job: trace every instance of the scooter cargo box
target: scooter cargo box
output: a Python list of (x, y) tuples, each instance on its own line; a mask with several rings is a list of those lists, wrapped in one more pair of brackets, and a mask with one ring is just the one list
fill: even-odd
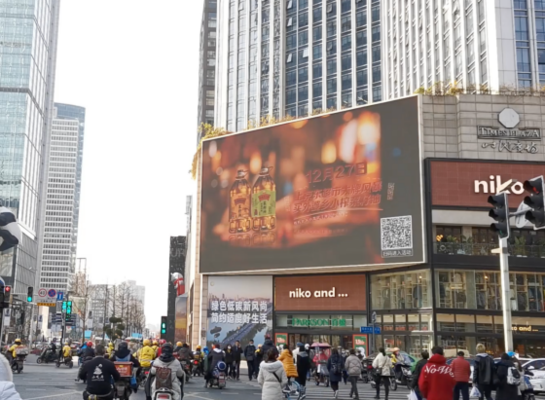
[(15, 349), (15, 352), (17, 356), (27, 356), (29, 353), (29, 351), (27, 347), (19, 347)]
[(119, 373), (122, 378), (131, 377), (132, 377), (132, 369), (133, 365), (132, 362), (114, 362), (114, 364), (116, 369)]

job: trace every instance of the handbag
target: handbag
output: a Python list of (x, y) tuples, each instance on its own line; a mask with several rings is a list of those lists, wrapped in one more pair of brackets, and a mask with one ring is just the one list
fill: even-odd
[(470, 393), (470, 397), (473, 398), (480, 398), (481, 395), (480, 392), (476, 386), (474, 386), (471, 391)]
[(413, 390), (412, 389), (408, 396), (408, 400), (419, 400), (417, 394), (416, 396), (416, 392)]

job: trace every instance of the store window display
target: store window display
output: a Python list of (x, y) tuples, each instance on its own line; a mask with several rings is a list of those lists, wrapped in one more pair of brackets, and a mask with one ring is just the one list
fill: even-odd
[(372, 306), (374, 310), (389, 309), (418, 309), (431, 307), (431, 297), (429, 283), (430, 282), (429, 271), (423, 270), (421, 271), (415, 271), (399, 273), (375, 275), (371, 277), (372, 287)]
[[(439, 308), (452, 309), (471, 309), (501, 311), (501, 282), (499, 273), (490, 271), (441, 270), (436, 270), (437, 303)], [(513, 311), (524, 311), (545, 312), (545, 274), (523, 273), (510, 273), (510, 295), (511, 307)]]

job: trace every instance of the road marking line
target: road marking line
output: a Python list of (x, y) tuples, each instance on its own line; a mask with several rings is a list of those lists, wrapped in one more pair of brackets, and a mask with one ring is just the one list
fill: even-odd
[(77, 391), (72, 391), (74, 392), (69, 392), (61, 394), (46, 396), (37, 397), (33, 398), (23, 399), (26, 400), (41, 400), (41, 399), (57, 397), (64, 396), (72, 394), (81, 394), (81, 392)]
[[(213, 399), (205, 397), (202, 397), (195, 394), (186, 394), (188, 393), (184, 394), (184, 398), (186, 396), (193, 397), (205, 400), (213, 400)], [(34, 400), (32, 399), (25, 399), (28, 400)]]

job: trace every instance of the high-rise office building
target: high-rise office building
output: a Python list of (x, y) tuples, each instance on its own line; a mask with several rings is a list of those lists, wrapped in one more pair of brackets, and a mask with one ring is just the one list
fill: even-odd
[(59, 11), (59, 0), (0, 0), (0, 202), (15, 212), (23, 232), (22, 241), (15, 250), (2, 255), (0, 275), (10, 284), (15, 285), (15, 293), (25, 293), (28, 286), (34, 286), (38, 272), (40, 248), (38, 239), (41, 228), (41, 217), (44, 188), (44, 166), (47, 161), (48, 135), (52, 115)]
[(69, 287), (75, 268), (75, 253), (74, 214), (76, 210), (76, 192), (79, 148), (80, 126), (80, 119), (59, 119), (56, 114), (53, 119), (50, 140), (48, 175), (43, 238), (43, 248), (41, 261), (40, 282), (40, 287), (51, 288), (66, 292)]
[[(214, 91), (215, 85), (216, 47), (217, 2), (217, 0), (204, 0), (200, 35), (199, 80), (198, 120), (198, 127), (203, 123), (214, 125), (214, 101), (215, 95)], [(199, 143), (202, 135), (198, 133), (197, 142)]]
[(83, 158), (84, 139), (85, 129), (85, 108), (83, 107), (67, 104), (55, 103), (55, 107), (57, 112), (57, 118), (65, 120), (77, 120), (79, 124), (78, 131), (77, 156), (75, 193), (74, 196), (73, 230), (72, 249), (74, 257), (75, 257), (77, 250), (77, 241), (79, 221), (80, 200), (81, 190), (81, 182)]
[(280, 118), (287, 115), (296, 116), (306, 116), (317, 110), (348, 107), (382, 100), (381, 39), (381, 12), (383, 1), (373, 0), (218, 0), (218, 31), (215, 123), (231, 131), (243, 130), (249, 122), (254, 123), (268, 115)]
[(487, 89), (497, 93), (503, 86), (515, 88), (539, 87), (545, 84), (545, 0), (522, 0), (504, 1), (474, 0), (412, 1), (386, 0), (384, 20), (385, 54), (384, 61), (385, 97), (390, 98), (411, 94), (420, 87), (428, 88), (440, 81), (445, 87), (456, 82), (459, 88), (474, 87)]

